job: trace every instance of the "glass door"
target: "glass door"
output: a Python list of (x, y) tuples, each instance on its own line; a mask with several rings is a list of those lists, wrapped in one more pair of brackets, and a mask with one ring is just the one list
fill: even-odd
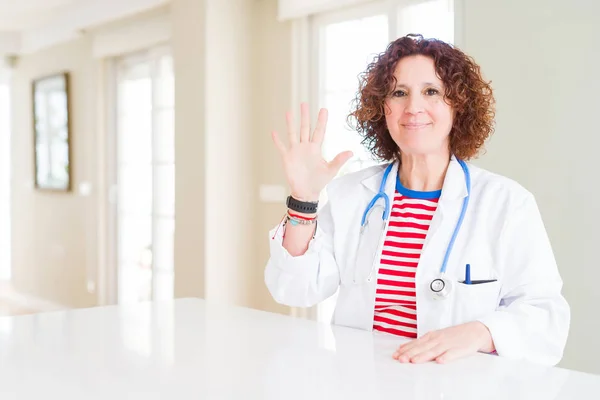
[(173, 264), (175, 163), (174, 158), (174, 85), (172, 58), (166, 49), (157, 49), (116, 60), (116, 121), (115, 156), (116, 194), (115, 231), (117, 274), (117, 297), (119, 303), (166, 299), (173, 297), (174, 268)]
[(11, 277), (11, 233), (10, 196), (11, 180), (10, 121), (11, 110), (10, 109), (10, 86), (8, 82), (8, 77), (2, 76), (6, 73), (0, 70), (0, 176), (0, 222), (0, 258), (0, 288), (1, 286), (1, 281), (9, 281)]

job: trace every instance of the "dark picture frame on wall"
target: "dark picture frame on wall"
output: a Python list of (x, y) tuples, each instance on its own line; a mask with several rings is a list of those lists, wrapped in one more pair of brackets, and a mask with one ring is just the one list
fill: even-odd
[(72, 186), (70, 102), (69, 83), (69, 72), (61, 72), (55, 74), (35, 79), (32, 83), (33, 125), (34, 169), (34, 176), (35, 188), (40, 190), (61, 191), (69, 192)]

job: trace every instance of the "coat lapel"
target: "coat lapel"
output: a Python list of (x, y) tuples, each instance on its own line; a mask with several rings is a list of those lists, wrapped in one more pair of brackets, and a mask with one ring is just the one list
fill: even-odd
[[(385, 170), (389, 164), (383, 164), (377, 172), (373, 175), (363, 180), (362, 179), (362, 184), (373, 192), (374, 195), (378, 193), (384, 174)], [(395, 161), (386, 181), (384, 192), (389, 196), (390, 200), (390, 208), (392, 203), (395, 190), (396, 178), (398, 171), (399, 166), (398, 161)]]

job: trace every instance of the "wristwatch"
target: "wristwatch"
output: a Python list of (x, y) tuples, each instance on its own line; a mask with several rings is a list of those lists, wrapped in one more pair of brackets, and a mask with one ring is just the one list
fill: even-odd
[(286, 201), (286, 205), (289, 209), (300, 213), (309, 214), (313, 214), (317, 213), (318, 207), (318, 202), (306, 202), (298, 200), (294, 198), (290, 195), (288, 196)]

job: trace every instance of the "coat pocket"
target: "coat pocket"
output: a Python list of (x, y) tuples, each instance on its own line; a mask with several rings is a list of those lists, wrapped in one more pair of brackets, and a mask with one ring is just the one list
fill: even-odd
[(455, 283), (456, 288), (453, 307), (453, 325), (456, 325), (473, 321), (496, 310), (499, 305), (501, 285), (500, 281), (485, 281), (475, 284), (466, 284), (459, 282)]

